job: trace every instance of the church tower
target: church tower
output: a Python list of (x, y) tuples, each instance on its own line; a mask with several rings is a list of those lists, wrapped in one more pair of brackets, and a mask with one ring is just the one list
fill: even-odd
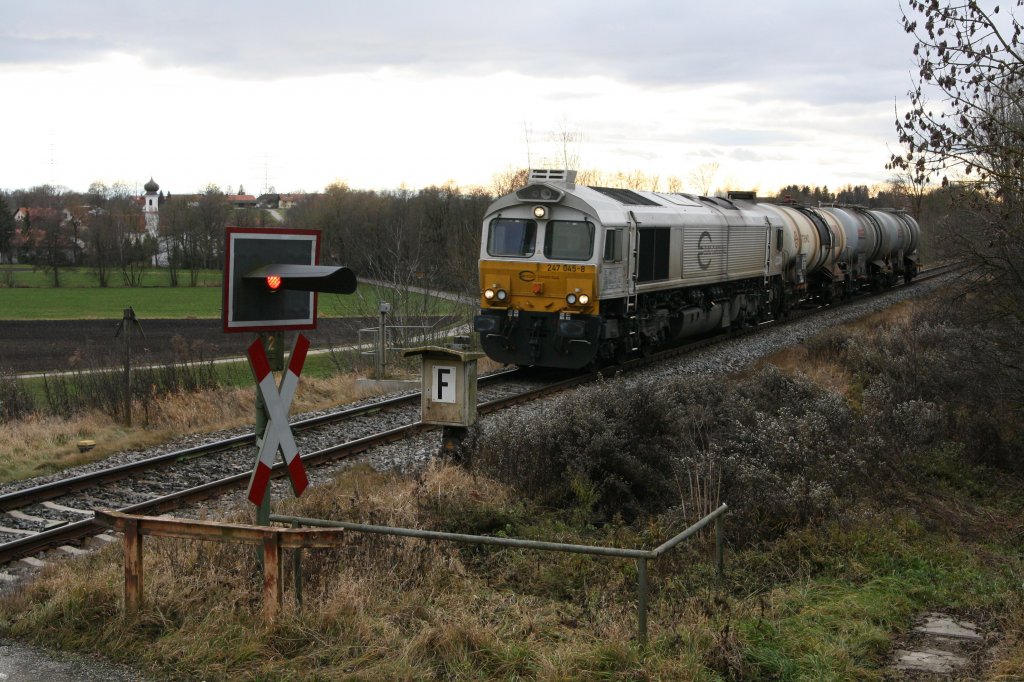
[(159, 217), (159, 196), (158, 198), (159, 185), (151, 178), (144, 186), (145, 191), (143, 211), (144, 213), (146, 229), (149, 235), (154, 239), (158, 239)]
[(157, 243), (157, 250), (153, 258), (153, 265), (164, 266), (168, 264), (167, 248), (165, 242), (159, 236), (159, 186), (152, 178), (143, 186), (146, 193), (144, 197), (143, 212), (147, 234)]

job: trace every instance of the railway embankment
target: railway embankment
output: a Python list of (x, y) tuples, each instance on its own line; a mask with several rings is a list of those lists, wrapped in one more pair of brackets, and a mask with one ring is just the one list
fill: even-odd
[[(76, 560), (55, 563), (0, 603), (0, 628), (6, 634), (132, 661), (147, 671), (204, 679), (348, 677), (369, 679), (418, 677), (566, 679), (612, 675), (661, 679), (821, 677), (839, 679), (903, 675), (888, 667), (924, 614), (937, 612), (978, 625), (986, 640), (953, 674), (962, 678), (1010, 678), (1024, 669), (1024, 595), (1021, 588), (1022, 443), (1017, 384), (1001, 361), (1002, 338), (953, 308), (908, 302), (867, 316), (852, 305), (827, 312), (836, 315), (718, 344), (671, 362), (482, 419), (463, 454), (464, 466), (433, 461), (401, 474), (394, 467), (424, 445), (395, 443), (374, 455), (377, 466), (352, 467), (276, 510), (310, 517), (577, 543), (650, 548), (721, 502), (728, 502), (725, 578), (717, 578), (708, 552), (711, 537), (700, 536), (651, 571), (647, 647), (636, 642), (636, 563), (355, 535), (345, 547), (306, 554), (303, 608), (286, 598), (284, 615), (272, 626), (262, 622), (257, 555), (220, 544), (146, 540), (146, 602), (135, 616), (122, 613), (122, 550), (115, 546)], [(245, 522), (251, 512), (226, 501), (191, 512)]]

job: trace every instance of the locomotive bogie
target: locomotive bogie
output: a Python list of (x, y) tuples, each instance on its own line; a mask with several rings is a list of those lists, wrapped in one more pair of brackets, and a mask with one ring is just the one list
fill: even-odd
[(804, 301), (828, 302), (861, 288), (889, 285), (900, 275), (909, 280), (917, 273), (915, 250), (921, 234), (916, 222), (904, 213), (856, 208), (810, 207), (761, 203), (749, 193), (731, 199), (577, 186), (572, 171), (533, 171), (528, 186), (493, 203), (484, 219), (480, 266), (480, 313), (473, 322), (485, 352), (494, 359), (509, 364), (578, 368), (601, 361), (616, 362), (636, 351), (643, 352), (672, 341), (738, 327), (781, 316)]

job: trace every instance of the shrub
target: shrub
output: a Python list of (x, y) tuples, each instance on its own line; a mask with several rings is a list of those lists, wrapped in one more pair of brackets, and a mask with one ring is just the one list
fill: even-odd
[(672, 446), (676, 431), (671, 404), (660, 398), (658, 388), (652, 385), (626, 391), (620, 380), (613, 380), (547, 401), (497, 415), (477, 426), (468, 446), (473, 466), (501, 480), (515, 482), (516, 486), (545, 504), (569, 508), (584, 506), (598, 521), (619, 514), (631, 521), (641, 513), (659, 510), (671, 503), (674, 496), (670, 478), (673, 465)]
[(542, 404), (496, 416), (477, 427), (469, 446), (474, 467), (549, 505), (592, 508), (604, 520), (620, 514), (626, 521), (672, 509), (691, 521), (727, 501), (733, 509), (734, 524), (749, 535), (773, 534), (832, 512), (839, 498), (855, 496), (865, 491), (870, 454), (863, 446), (880, 444), (868, 437), (844, 399), (822, 390), (806, 380), (795, 379), (770, 368), (744, 380), (710, 382), (695, 377), (647, 385), (618, 378)]
[[(109, 368), (117, 366), (119, 360), (112, 356), (106, 362), (91, 362), (89, 367), (76, 369), (73, 373), (43, 375), (43, 395), (46, 409), (50, 414), (66, 417), (92, 409), (96, 409), (116, 419), (125, 419), (125, 386), (123, 370)], [(188, 354), (170, 363), (133, 369), (131, 389), (133, 405), (141, 408), (145, 423), (149, 422), (154, 402), (162, 394), (187, 392), (213, 388), (219, 385), (220, 378), (212, 359), (205, 357), (201, 347), (196, 347)]]
[(16, 420), (29, 414), (35, 409), (34, 401), (17, 377), (9, 373), (0, 371), (0, 421)]

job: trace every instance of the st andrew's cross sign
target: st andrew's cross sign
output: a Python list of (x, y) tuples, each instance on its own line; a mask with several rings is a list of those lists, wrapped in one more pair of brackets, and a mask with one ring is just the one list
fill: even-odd
[(249, 501), (258, 506), (262, 503), (267, 488), (278, 451), (282, 452), (295, 495), (300, 496), (308, 485), (308, 479), (288, 421), (288, 411), (295, 394), (299, 378), (309, 346), (308, 338), (299, 333), (279, 389), (276, 385), (262, 341), (258, 339), (247, 349), (248, 357), (261, 394), (268, 422), (263, 437), (258, 442), (259, 454), (251, 477), (247, 494)]

